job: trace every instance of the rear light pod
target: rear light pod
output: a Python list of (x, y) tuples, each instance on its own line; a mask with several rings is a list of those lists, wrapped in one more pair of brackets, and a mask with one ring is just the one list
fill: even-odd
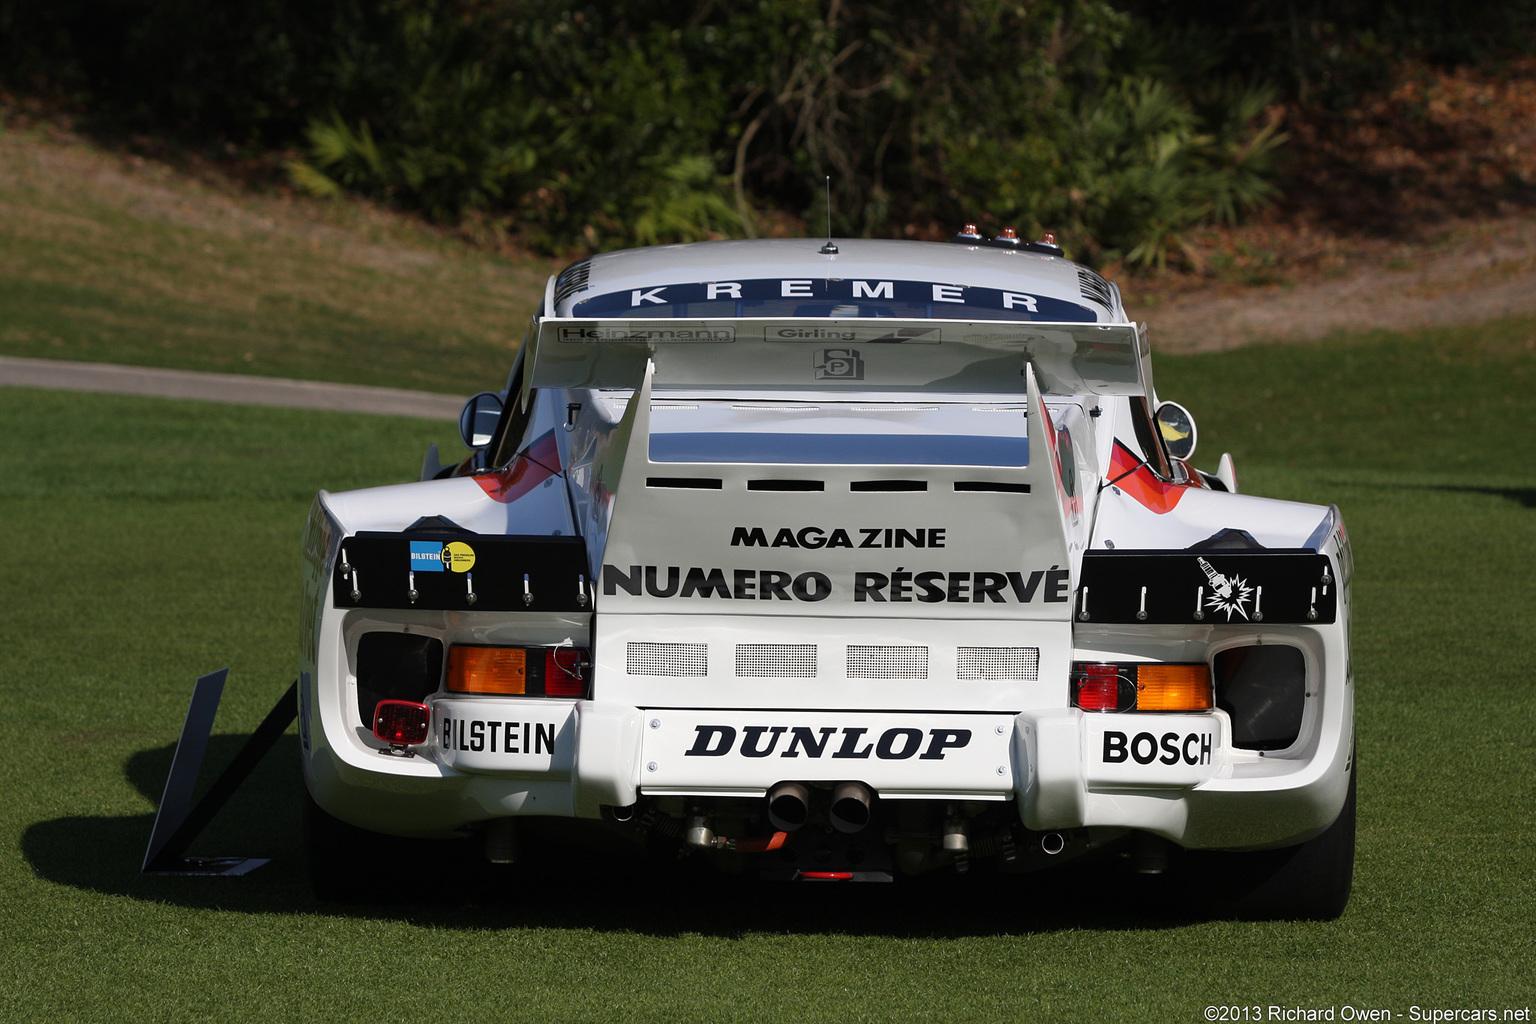
[(1215, 707), (1209, 667), (1205, 664), (1124, 663), (1074, 663), (1070, 681), (1071, 705), (1085, 710), (1100, 712), (1183, 712), (1208, 711)]
[(587, 697), (591, 660), (588, 650), (571, 646), (549, 647), (513, 647), (470, 645), (455, 645), (449, 649), (445, 687), (448, 692), (469, 694), (568, 697)]
[(526, 650), (522, 648), (456, 645), (450, 648), (447, 675), (447, 690), (454, 692), (521, 695), (527, 692)]
[(409, 701), (388, 699), (378, 702), (373, 717), (373, 733), (379, 740), (396, 747), (414, 746), (426, 742), (429, 730), (430, 710), (427, 705)]

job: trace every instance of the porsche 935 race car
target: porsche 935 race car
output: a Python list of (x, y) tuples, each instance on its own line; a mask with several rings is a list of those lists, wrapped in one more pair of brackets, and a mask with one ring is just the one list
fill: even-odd
[(1181, 406), (1156, 401), (1146, 330), (1127, 318), (1118, 288), (1053, 246), (967, 232), (950, 244), (871, 240), (711, 242), (596, 254), (552, 278), (503, 389), (471, 398), (460, 425), (472, 457), (446, 470), (430, 455), (421, 481), (316, 497), (308, 522), (299, 711), (314, 882), (323, 895), (341, 892), (355, 875), (337, 836), (479, 837), (492, 860), (515, 860), (519, 831), (556, 817), (782, 879), (886, 879), (937, 871), (1026, 871), (1113, 852), (1138, 871), (1182, 870), (1287, 916), (1335, 917), (1350, 894), (1354, 841), (1353, 691), (1349, 650), (1351, 551), (1338, 509), (1240, 495), (1229, 455), (1214, 474), (1191, 468), (1195, 422)]

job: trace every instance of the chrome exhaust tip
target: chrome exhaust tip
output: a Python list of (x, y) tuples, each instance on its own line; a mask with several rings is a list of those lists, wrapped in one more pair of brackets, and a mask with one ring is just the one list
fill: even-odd
[(840, 833), (851, 834), (862, 831), (870, 823), (872, 795), (868, 787), (858, 782), (841, 782), (835, 787), (832, 793), (829, 816), (831, 823)]
[(809, 792), (805, 785), (795, 782), (782, 782), (768, 792), (768, 815), (770, 823), (777, 831), (792, 832), (802, 827), (808, 819)]

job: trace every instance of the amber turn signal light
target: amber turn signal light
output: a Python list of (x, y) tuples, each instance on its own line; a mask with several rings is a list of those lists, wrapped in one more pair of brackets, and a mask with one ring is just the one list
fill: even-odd
[(1137, 666), (1136, 675), (1137, 698), (1136, 709), (1142, 711), (1205, 711), (1213, 708), (1213, 692), (1209, 668), (1203, 664), (1142, 664)]
[(526, 651), (520, 648), (456, 645), (449, 649), (446, 689), (453, 692), (492, 694), (525, 694), (527, 690), (526, 665)]

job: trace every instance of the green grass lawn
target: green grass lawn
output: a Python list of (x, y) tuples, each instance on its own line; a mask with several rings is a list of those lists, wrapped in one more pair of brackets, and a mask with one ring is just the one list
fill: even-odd
[(227, 664), (232, 670), (209, 763), (223, 760), (291, 681), (298, 630), (299, 531), (313, 491), (411, 479), (429, 440), (450, 448), (453, 425), (0, 388), (0, 518), (12, 555), (0, 577), (0, 724), (12, 742), (0, 811), (0, 1020), (943, 1020), (1203, 1020), (1206, 1005), (1367, 1008), (1506, 1008), (1536, 1004), (1536, 664), (1529, 625), (1536, 610), (1536, 471), (1526, 451), (1536, 432), (1536, 324), (1519, 320), (1463, 330), (1369, 337), (1159, 361), (1159, 392), (1191, 406), (1202, 427), (1200, 465), (1233, 450), (1244, 490), (1341, 505), (1356, 548), (1356, 662), (1361, 760), (1359, 855), (1353, 901), (1340, 921), (1319, 924), (1156, 921), (1125, 908), (1115, 879), (1036, 877), (1008, 887), (691, 887), (598, 874), (579, 883), (531, 876), (492, 900), (461, 878), (425, 869), (400, 881), (439, 900), (346, 912), (315, 905), (305, 888), (298, 838), (296, 740), (290, 735), (193, 850), (274, 857), (273, 863), (242, 879), (143, 878), (136, 870), (194, 677)]
[(153, 163), (121, 159), (45, 133), (8, 132), (0, 120), (0, 354), (220, 371), (469, 393), (499, 386), (558, 260), (498, 257), (358, 202), (300, 200), (242, 192), (227, 183), (199, 181)]

